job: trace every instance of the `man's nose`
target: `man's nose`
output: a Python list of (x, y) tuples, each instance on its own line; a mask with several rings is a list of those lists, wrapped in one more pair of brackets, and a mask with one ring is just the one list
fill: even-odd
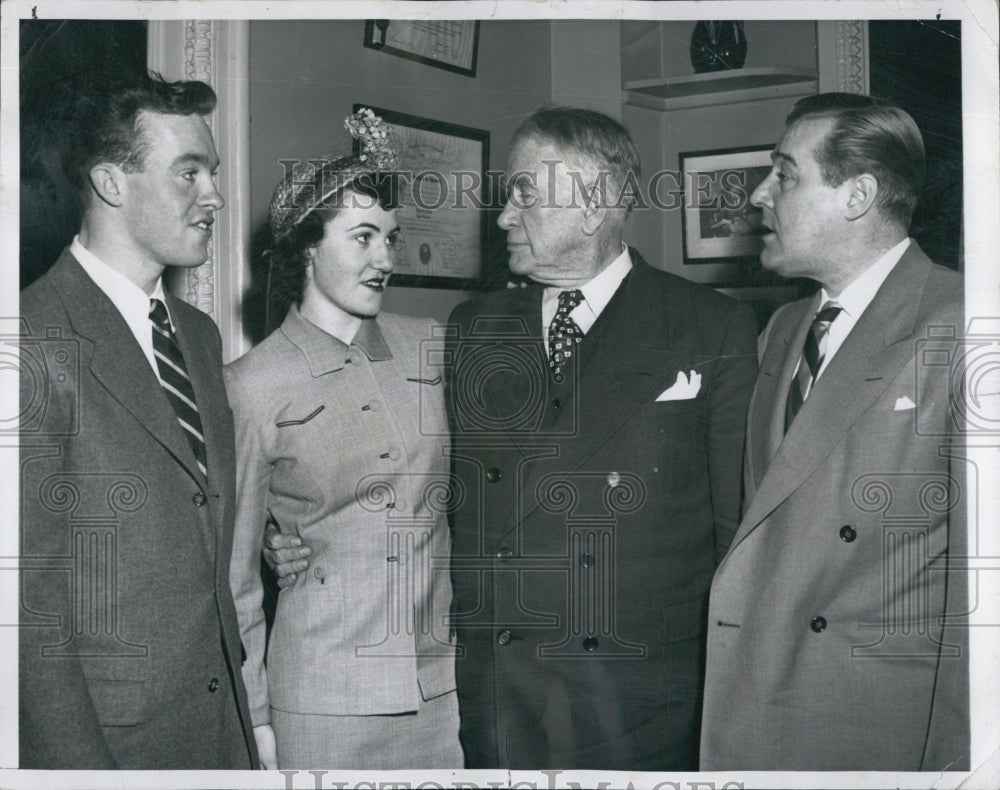
[(755, 188), (750, 197), (750, 204), (757, 207), (764, 205), (765, 200), (770, 204), (770, 199), (768, 183), (771, 177), (769, 176)]
[(202, 196), (200, 204), (211, 208), (214, 210), (220, 210), (225, 206), (225, 201), (213, 180), (210, 187)]
[(504, 207), (497, 221), (498, 226), (503, 230), (507, 231), (511, 229), (516, 225), (518, 220), (517, 209), (509, 200)]

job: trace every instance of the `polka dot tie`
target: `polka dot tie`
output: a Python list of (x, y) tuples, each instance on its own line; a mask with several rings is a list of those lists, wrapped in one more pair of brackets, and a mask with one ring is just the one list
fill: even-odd
[(548, 336), (550, 369), (556, 382), (563, 381), (566, 366), (573, 355), (575, 346), (583, 339), (583, 332), (569, 314), (584, 300), (582, 292), (577, 288), (560, 292), (557, 310), (550, 324)]

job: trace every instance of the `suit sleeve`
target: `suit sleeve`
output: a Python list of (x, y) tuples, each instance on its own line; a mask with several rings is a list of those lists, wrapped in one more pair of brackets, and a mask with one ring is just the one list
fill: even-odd
[(270, 466), (262, 437), (262, 422), (253, 412), (250, 393), (232, 367), (224, 369), (227, 389), (234, 416), (237, 467), (235, 524), (230, 571), (230, 581), (246, 658), (242, 669), (253, 727), (269, 723), (268, 686), (265, 665), (266, 625), (263, 607), (264, 590), (261, 575), (261, 554), (267, 514), (267, 497), (270, 481)]
[(757, 372), (757, 334), (752, 311), (745, 305), (736, 305), (727, 317), (717, 354), (718, 363), (708, 395), (707, 416), (709, 471), (712, 504), (715, 527), (716, 561), (720, 561), (727, 551), (739, 524), (742, 495), (742, 469), (747, 411)]
[[(21, 434), (21, 599), (19, 641), (19, 766), (30, 769), (114, 769), (118, 767), (105, 740), (80, 661), (76, 656), (43, 655), (44, 647), (59, 645), (71, 636), (71, 573), (64, 568), (44, 568), (68, 556), (70, 536), (69, 514), (46, 508), (42, 502), (41, 486), (44, 478), (53, 472), (53, 458), (65, 456), (67, 447), (54, 438), (29, 434)], [(22, 365), (21, 403), (30, 402), (35, 384)], [(47, 403), (50, 412), (58, 412), (63, 406), (57, 403)]]

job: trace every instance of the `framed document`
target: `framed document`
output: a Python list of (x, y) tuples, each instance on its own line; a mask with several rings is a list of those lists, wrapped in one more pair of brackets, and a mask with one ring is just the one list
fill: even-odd
[[(480, 285), (487, 239), (488, 212), (484, 210), (490, 195), (486, 173), (489, 155), (489, 132), (378, 108), (370, 107), (393, 130), (398, 148), (399, 208), (397, 213), (401, 230), (392, 282), (397, 285), (442, 288), (472, 289)], [(370, 105), (354, 104), (354, 111)]]
[(479, 20), (434, 20), (408, 21), (379, 19), (366, 21), (364, 46), (475, 78), (478, 49)]

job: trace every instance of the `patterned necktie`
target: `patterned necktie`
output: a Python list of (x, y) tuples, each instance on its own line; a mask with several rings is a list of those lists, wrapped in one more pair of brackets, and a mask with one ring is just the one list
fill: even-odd
[(798, 369), (791, 383), (786, 408), (785, 430), (787, 431), (798, 411), (809, 394), (826, 355), (829, 327), (843, 309), (837, 302), (830, 301), (825, 303), (814, 318), (806, 337), (803, 352)]
[(573, 347), (583, 339), (583, 332), (569, 314), (585, 299), (580, 289), (571, 289), (559, 293), (557, 310), (550, 324), (548, 336), (550, 369), (556, 382), (563, 381), (565, 367), (573, 355)]
[(183, 358), (170, 324), (165, 306), (159, 299), (151, 299), (149, 316), (152, 324), (153, 349), (162, 387), (189, 442), (202, 474), (207, 477), (206, 454), (202, 425), (196, 403), (194, 393)]

